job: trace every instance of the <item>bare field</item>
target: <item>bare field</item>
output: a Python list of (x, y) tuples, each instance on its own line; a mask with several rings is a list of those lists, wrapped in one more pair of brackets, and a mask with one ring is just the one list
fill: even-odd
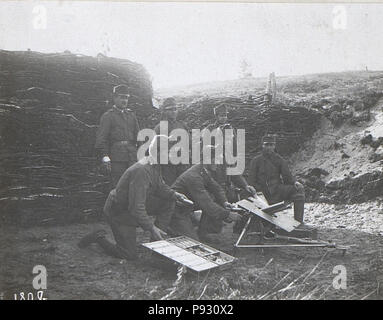
[[(339, 250), (319, 248), (271, 249), (242, 249), (234, 253), (233, 246), (236, 236), (232, 234), (231, 226), (227, 225), (217, 248), (237, 256), (238, 260), (230, 268), (197, 275), (188, 273), (180, 274), (177, 282), (177, 267), (152, 256), (142, 248), (139, 261), (131, 262), (112, 258), (104, 254), (95, 243), (86, 249), (78, 249), (77, 242), (82, 236), (97, 228), (109, 229), (104, 223), (84, 224), (56, 227), (42, 227), (27, 229), (8, 228), (1, 231), (0, 239), (2, 256), (0, 261), (7, 261), (6, 265), (2, 262), (0, 277), (0, 290), (6, 299), (12, 299), (15, 293), (32, 291), (32, 267), (40, 263), (48, 269), (48, 284), (45, 296), (49, 299), (162, 299), (247, 299), (383, 299), (383, 293), (380, 287), (383, 281), (383, 213), (377, 210), (372, 212), (370, 207), (378, 208), (376, 202), (358, 207), (338, 207), (322, 204), (307, 204), (306, 222), (319, 224), (319, 239), (332, 240), (338, 244), (355, 245), (344, 254)], [(336, 274), (333, 267), (343, 265), (347, 272), (347, 289), (334, 289), (333, 284)], [(148, 235), (141, 233), (138, 241), (148, 241)], [(347, 217), (347, 221), (339, 221), (339, 217)]]

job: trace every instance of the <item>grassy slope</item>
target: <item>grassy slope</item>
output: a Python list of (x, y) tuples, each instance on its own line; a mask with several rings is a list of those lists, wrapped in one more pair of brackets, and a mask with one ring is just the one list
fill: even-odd
[[(296, 171), (304, 172), (310, 168), (324, 165), (323, 169), (331, 173), (325, 180), (341, 179), (351, 171), (358, 174), (377, 168), (378, 163), (368, 165), (368, 156), (374, 151), (368, 146), (364, 147), (359, 145), (359, 141), (364, 135), (366, 130), (371, 132), (375, 140), (383, 134), (380, 129), (381, 125), (381, 106), (376, 106), (378, 101), (383, 95), (383, 71), (355, 71), (337, 73), (315, 74), (300, 76), (277, 77), (277, 100), (283, 104), (290, 106), (299, 106), (317, 110), (324, 115), (323, 124), (312, 141), (303, 146), (303, 152), (292, 157), (291, 162), (296, 167)], [(186, 105), (201, 97), (225, 97), (230, 96), (243, 98), (249, 95), (263, 92), (266, 87), (267, 78), (252, 78), (247, 79), (224, 81), (199, 84), (169, 89), (158, 90), (155, 95), (160, 98), (175, 95)], [(367, 113), (371, 116), (371, 120), (352, 123), (353, 119)], [(332, 147), (336, 141), (345, 145), (335, 152)], [(350, 159), (341, 159), (343, 152), (350, 155)]]

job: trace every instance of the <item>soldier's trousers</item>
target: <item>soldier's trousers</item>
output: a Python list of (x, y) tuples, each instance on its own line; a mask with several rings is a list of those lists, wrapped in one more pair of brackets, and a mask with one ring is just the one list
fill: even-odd
[[(179, 205), (177, 204), (175, 208), (173, 217), (170, 224), (170, 228), (178, 234), (187, 236), (196, 240), (197, 240), (207, 234), (212, 233), (220, 233), (223, 227), (223, 223), (222, 219), (216, 219), (210, 216), (209, 212), (202, 211), (197, 233), (194, 227), (191, 217), (192, 210), (200, 209), (197, 207), (191, 207)], [(210, 195), (214, 200), (214, 195), (210, 193)]]
[(186, 236), (191, 238), (197, 240), (199, 239), (196, 231), (195, 231), (193, 223), (191, 218), (192, 208), (180, 205), (176, 205), (176, 207), (170, 223), (170, 228), (177, 236), (180, 235)]
[[(202, 213), (201, 218), (199, 223), (198, 232), (199, 237), (202, 238), (207, 234), (220, 234), (224, 226), (223, 219), (219, 218), (215, 218), (210, 215), (209, 212), (207, 212), (203, 210)], [(214, 195), (210, 193), (211, 199), (215, 199)], [(234, 199), (237, 196), (233, 195)]]
[(280, 184), (272, 187), (272, 196), (266, 199), (271, 203), (275, 203), (281, 201), (293, 201), (294, 205), (294, 219), (302, 223), (303, 221), (304, 213), (305, 193), (303, 187), (297, 190), (294, 185), (286, 185)]
[(191, 213), (189, 209), (189, 211), (176, 210), (171, 221), (170, 226), (171, 230), (173, 231), (178, 235), (182, 235), (187, 236), (196, 240), (199, 240), (199, 238), (204, 236), (207, 234), (215, 233), (216, 234), (221, 232), (223, 227), (223, 223), (222, 219), (215, 219), (209, 216), (206, 212), (202, 212), (197, 233), (194, 227), (191, 217)]
[(203, 237), (207, 234), (216, 234), (221, 233), (223, 226), (223, 220), (218, 218), (218, 219), (211, 217), (210, 215), (203, 211), (201, 217), (199, 225), (198, 232), (199, 237)]
[[(116, 243), (115, 245), (110, 243), (107, 245), (99, 243), (107, 254), (120, 258), (129, 259), (133, 259), (137, 258), (136, 233), (136, 229), (138, 226), (136, 219), (127, 212), (118, 212), (113, 204), (113, 197), (109, 196), (104, 207), (104, 211), (106, 219), (110, 226)], [(146, 210), (148, 214), (156, 216), (155, 225), (166, 232), (172, 216), (174, 212), (175, 202), (174, 200), (167, 200), (157, 197), (149, 196), (146, 203)], [(115, 251), (111, 246), (114, 246)]]

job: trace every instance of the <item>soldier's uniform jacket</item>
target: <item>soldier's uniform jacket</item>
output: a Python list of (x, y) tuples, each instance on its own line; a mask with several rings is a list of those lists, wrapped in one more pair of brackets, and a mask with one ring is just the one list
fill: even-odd
[(250, 164), (249, 175), (249, 184), (254, 186), (258, 190), (264, 192), (266, 197), (269, 196), (276, 197), (278, 190), (278, 186), (282, 184), (287, 185), (293, 185), (296, 181), (291, 172), (286, 161), (282, 157), (276, 153), (273, 153), (269, 155), (262, 154), (256, 157), (252, 160)]
[(145, 230), (151, 230), (153, 225), (147, 213), (146, 206), (147, 198), (151, 195), (166, 199), (176, 199), (174, 190), (170, 189), (164, 182), (161, 175), (160, 166), (151, 164), (147, 157), (137, 162), (126, 170), (120, 179), (116, 187), (110, 193), (107, 201), (109, 204), (105, 210), (107, 215), (113, 215), (118, 216), (125, 215), (129, 222), (140, 226)]
[[(195, 210), (200, 209), (209, 216), (215, 219), (225, 219), (229, 215), (229, 211), (222, 206), (227, 200), (225, 193), (218, 183), (213, 179), (209, 171), (201, 164), (195, 164), (181, 175), (180, 175), (172, 186), (172, 189), (185, 195), (195, 203)], [(211, 195), (216, 199), (214, 200)]]
[[(95, 148), (100, 157), (109, 156), (112, 161), (129, 161), (129, 156), (133, 156), (136, 157), (137, 147), (137, 135), (140, 129), (134, 112), (129, 109), (125, 111), (122, 111), (115, 106), (103, 114), (100, 120), (100, 125), (97, 132)], [(133, 162), (137, 161), (133, 158)]]

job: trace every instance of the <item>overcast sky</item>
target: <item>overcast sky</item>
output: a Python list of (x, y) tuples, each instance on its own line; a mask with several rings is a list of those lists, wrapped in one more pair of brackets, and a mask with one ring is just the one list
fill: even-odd
[[(364, 69), (367, 65), (370, 70), (383, 70), (383, 43), (382, 39), (383, 23), (383, 4), (348, 5), (330, 4), (267, 4), (245, 3), (135, 3), (124, 2), (16, 1), (9, 2), (0, 1), (0, 48), (8, 50), (31, 50), (43, 52), (61, 52), (65, 50), (93, 56), (100, 52), (110, 56), (129, 59), (143, 64), (152, 76), (154, 88), (166, 87), (210, 81), (234, 79), (239, 76), (241, 60), (245, 59), (251, 64), (253, 76), (264, 76), (273, 71), (278, 75), (286, 75)], [(46, 24), (43, 17), (46, 12)]]

